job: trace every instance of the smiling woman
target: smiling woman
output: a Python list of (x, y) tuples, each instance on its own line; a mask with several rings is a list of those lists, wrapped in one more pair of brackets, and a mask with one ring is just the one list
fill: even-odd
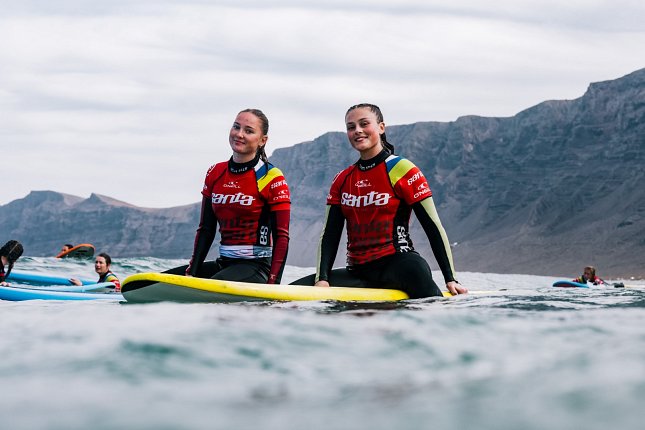
[[(275, 284), (280, 283), (286, 260), (289, 240), (290, 202), (289, 188), (281, 171), (269, 163), (264, 149), (268, 140), (269, 121), (265, 114), (257, 109), (245, 109), (236, 116), (229, 133), (229, 144), (233, 152), (229, 161), (215, 164), (208, 170), (202, 192), (201, 218), (195, 239), (192, 258), (189, 265), (171, 269), (167, 273), (225, 280)], [(218, 223), (221, 236), (219, 256), (215, 261), (204, 263), (206, 257), (214, 240)]]
[[(456, 280), (448, 238), (441, 224), (432, 199), (432, 193), (422, 172), (410, 161), (394, 154), (394, 146), (388, 142), (385, 133), (385, 124), (380, 108), (372, 104), (363, 103), (350, 107), (345, 116), (347, 135), (350, 144), (360, 155), (360, 159), (353, 165), (340, 172), (334, 179), (327, 200), (327, 209), (319, 247), (317, 273), (293, 282), (300, 285), (364, 287), (401, 289), (412, 298), (441, 296), (442, 292), (435, 283), (428, 263), (414, 250), (409, 233), (409, 219), (413, 210), (423, 227), (443, 274), (447, 290), (454, 295), (468, 292)], [(347, 269), (332, 269), (343, 228), (346, 223), (348, 232)]]

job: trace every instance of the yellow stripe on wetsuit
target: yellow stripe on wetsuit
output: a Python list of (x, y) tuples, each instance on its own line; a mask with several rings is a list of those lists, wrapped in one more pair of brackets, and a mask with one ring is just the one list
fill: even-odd
[[(389, 169), (388, 173), (392, 186), (394, 187), (396, 183), (408, 173), (415, 165), (410, 161), (404, 158), (397, 157), (395, 158), (400, 158), (393, 167)], [(386, 164), (389, 160), (386, 160)], [(392, 156), (390, 157), (396, 157)]]
[(256, 177), (259, 191), (261, 191), (274, 179), (280, 176), (283, 176), (283, 173), (277, 168), (272, 166), (268, 171), (268, 172), (260, 177), (259, 178), (256, 171)]

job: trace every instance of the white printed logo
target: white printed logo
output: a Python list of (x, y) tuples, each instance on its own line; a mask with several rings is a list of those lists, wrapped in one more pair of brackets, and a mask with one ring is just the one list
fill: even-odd
[(269, 228), (266, 226), (262, 226), (260, 229), (260, 238), (259, 240), (261, 245), (268, 245), (268, 238)]
[(235, 181), (231, 181), (223, 185), (224, 188), (233, 188), (237, 189), (241, 188), (237, 182)]
[(381, 206), (387, 205), (391, 196), (387, 193), (378, 193), (373, 191), (363, 196), (357, 196), (347, 193), (342, 194), (341, 204), (345, 206), (356, 207), (364, 207), (372, 205)]
[(408, 178), (407, 184), (410, 185), (420, 178), (424, 176), (422, 173), (422, 172), (419, 171), (409, 179)]
[(426, 194), (430, 194), (430, 189), (427, 187), (426, 187), (421, 190), (421, 191), (414, 194), (413, 198), (415, 199)]
[(273, 189), (283, 185), (287, 185), (286, 182), (286, 180), (281, 180), (272, 184), (271, 184), (270, 188)]
[(243, 206), (250, 206), (255, 199), (251, 196), (240, 193), (234, 194), (220, 194), (212, 193), (212, 204), (233, 204), (237, 203)]
[(357, 181), (355, 185), (358, 188), (367, 187), (371, 187), (372, 185), (369, 181), (368, 179), (363, 179), (358, 181)]
[(412, 249), (411, 248), (407, 239), (407, 234), (406, 230), (404, 226), (397, 226), (397, 241), (400, 246), (399, 248), (401, 252), (408, 252)]

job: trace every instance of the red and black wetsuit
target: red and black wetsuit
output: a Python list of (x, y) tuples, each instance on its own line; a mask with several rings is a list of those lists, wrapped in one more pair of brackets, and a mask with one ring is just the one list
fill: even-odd
[[(193, 255), (185, 274), (196, 276), (259, 283), (279, 283), (282, 275), (287, 255), (289, 238), (290, 194), (285, 178), (280, 170), (258, 158), (246, 163), (236, 163), (232, 160), (216, 164), (208, 170), (202, 192), (203, 197), (200, 222), (196, 235)], [(207, 266), (203, 263), (215, 237), (218, 223), (221, 238), (218, 261)]]
[[(319, 249), (317, 272), (314, 281), (325, 280), (336, 286), (356, 286), (389, 287), (401, 289), (413, 298), (442, 294), (432, 279), (431, 271), (427, 263), (414, 249), (409, 233), (409, 219), (413, 209), (425, 232), (446, 282), (455, 280), (454, 271), (449, 243), (436, 211), (432, 198), (432, 193), (422, 172), (409, 160), (389, 153), (385, 150), (371, 160), (361, 160), (339, 173), (334, 179), (327, 200), (327, 212)], [(347, 226), (347, 269), (332, 269), (344, 224)], [(303, 278), (294, 283), (311, 283), (312, 279)]]
[(594, 279), (588, 279), (583, 275), (573, 280), (573, 282), (575, 282), (583, 284), (590, 282), (594, 285), (604, 285), (607, 283), (606, 282), (597, 276), (594, 277)]

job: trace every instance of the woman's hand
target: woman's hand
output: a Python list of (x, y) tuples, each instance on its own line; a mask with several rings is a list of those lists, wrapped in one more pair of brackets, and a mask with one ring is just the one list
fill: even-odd
[(322, 280), (320, 280), (314, 284), (314, 286), (325, 287), (330, 287), (330, 285), (328, 281)]
[(451, 294), (453, 295), (464, 294), (468, 293), (468, 289), (460, 284), (456, 281), (451, 281), (447, 283), (446, 282), (446, 287)]
[(70, 278), (69, 281), (74, 285), (80, 286), (84, 285), (82, 283), (79, 279), (74, 278)]

